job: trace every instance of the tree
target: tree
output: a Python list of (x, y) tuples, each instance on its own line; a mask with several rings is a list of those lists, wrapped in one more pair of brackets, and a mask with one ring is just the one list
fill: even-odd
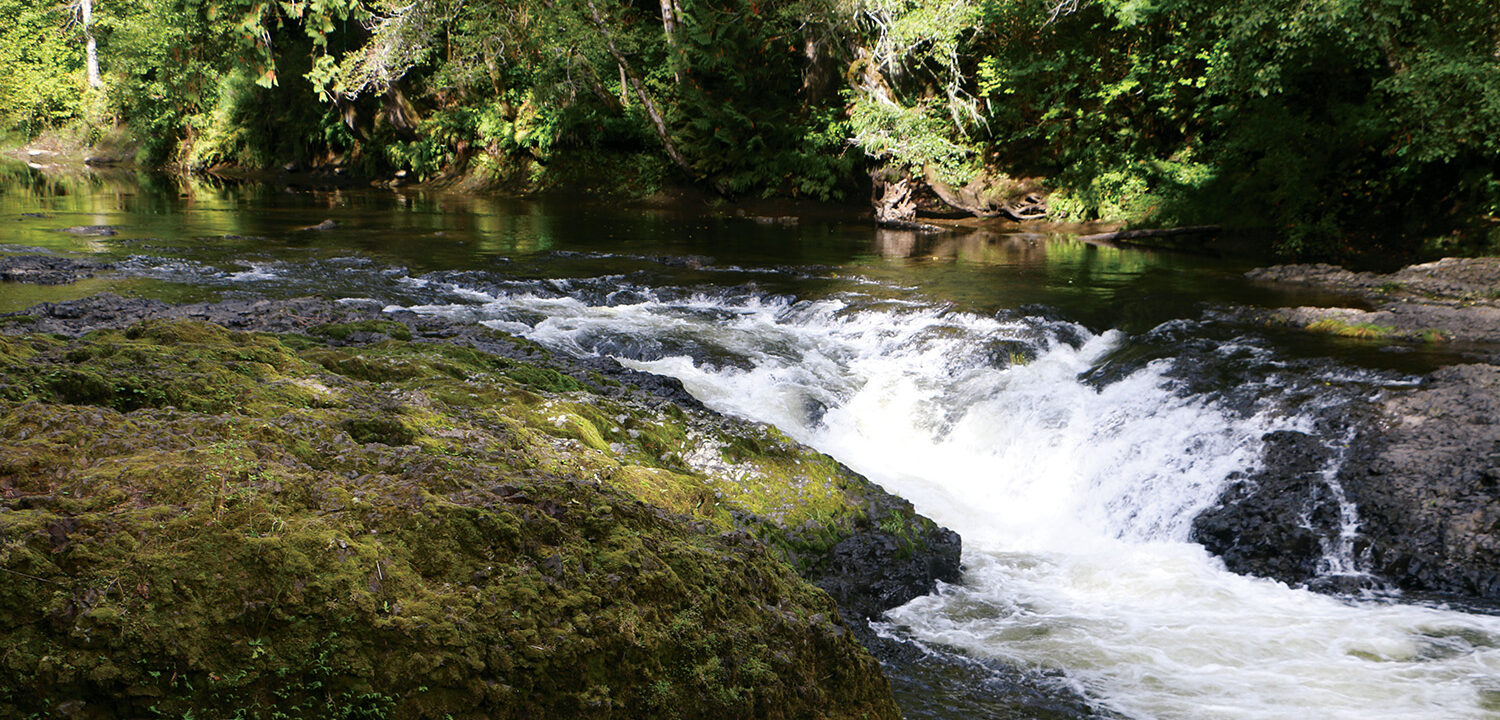
[(53, 7), (28, 0), (0, 0), (0, 68), (4, 69), (0, 74), (0, 127), (17, 130), (29, 136), (48, 126), (74, 116), (79, 112), (82, 95), (79, 58), (68, 43), (66, 34), (67, 14)]
[(102, 88), (103, 84), (100, 74), (97, 47), (94, 31), (93, 6), (93, 0), (77, 0), (76, 9), (85, 39), (86, 76), (89, 87), (96, 89)]

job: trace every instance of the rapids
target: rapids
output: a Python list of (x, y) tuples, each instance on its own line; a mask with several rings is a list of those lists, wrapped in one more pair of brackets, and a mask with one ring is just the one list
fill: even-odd
[[(1395, 602), (1385, 597), (1333, 597), (1232, 574), (1188, 537), (1193, 516), (1213, 503), (1226, 482), (1256, 467), (1262, 434), (1281, 428), (1320, 432), (1330, 408), (1409, 381), (1396, 374), (1294, 364), (1242, 337), (1204, 352), (1171, 354), (1166, 346), (1128, 368), (1099, 373), (1129, 345), (1194, 330), (1178, 320), (1139, 339), (1015, 312), (983, 317), (909, 295), (899, 301), (854, 290), (817, 301), (762, 297), (744, 289), (713, 293), (631, 287), (611, 277), (500, 292), (452, 284), (447, 291), (459, 302), (410, 306), (419, 313), (461, 314), (574, 354), (612, 354), (630, 367), (680, 378), (689, 391), (716, 410), (772, 424), (866, 474), (965, 538), (965, 581), (892, 611), (879, 629), (890, 635), (1027, 668), (1061, 670), (1106, 712), (1133, 718), (1494, 718), (1500, 697), (1500, 618)], [(1347, 506), (1341, 536), (1329, 541), (1328, 571), (1358, 573), (1346, 536), (1357, 530), (1357, 510)], [(1205, 375), (1236, 377), (1236, 384), (1205, 394), (1192, 387)], [(1327, 443), (1347, 442), (1347, 431), (1324, 437)]]

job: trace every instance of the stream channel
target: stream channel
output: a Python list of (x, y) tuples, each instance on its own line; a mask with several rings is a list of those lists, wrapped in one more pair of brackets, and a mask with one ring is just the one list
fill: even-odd
[[(368, 190), (316, 191), (178, 180), (55, 178), (15, 169), (0, 181), (0, 251), (84, 253), (117, 269), (65, 286), (0, 285), (0, 312), (107, 291), (180, 302), (237, 297), (310, 295), (471, 320), (574, 354), (610, 356), (631, 367), (675, 377), (712, 409), (775, 425), (868, 476), (963, 536), (965, 579), (889, 613), (874, 630), (905, 645), (915, 659), (889, 667), (910, 718), (1067, 717), (1191, 719), (1500, 718), (1500, 618), (1491, 610), (1384, 592), (1349, 553), (1359, 508), (1345, 507), (1340, 537), (1325, 538), (1324, 571), (1358, 593), (1333, 596), (1230, 573), (1190, 537), (1192, 518), (1261, 462), (1262, 435), (1283, 428), (1313, 433), (1336, 452), (1359, 427), (1345, 418), (1374, 398), (1411, 389), (1421, 373), (1453, 360), (1431, 350), (1285, 333), (1226, 320), (1223, 307), (1315, 304), (1328, 299), (1253, 286), (1241, 278), (1249, 264), (1179, 254), (1095, 247), (1066, 236), (982, 233), (923, 236), (846, 222), (765, 218)], [(1087, 699), (1083, 711), (986, 696), (985, 674), (997, 668)], [(924, 670), (923, 652), (952, 666), (973, 665), (962, 673)], [(117, 234), (86, 237), (59, 228), (109, 225)], [(331, 218), (333, 230), (300, 230)]]

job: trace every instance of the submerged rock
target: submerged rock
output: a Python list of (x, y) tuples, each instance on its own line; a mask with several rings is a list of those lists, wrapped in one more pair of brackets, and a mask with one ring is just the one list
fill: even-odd
[(104, 225), (89, 225), (85, 226), (75, 226), (57, 229), (61, 232), (77, 235), (93, 237), (110, 237), (118, 234), (118, 230), (112, 226)]
[[(898, 717), (888, 683), (842, 619), (869, 616), (957, 573), (957, 539), (846, 468), (764, 426), (735, 422), (673, 400), (681, 385), (639, 386), (640, 373), (561, 359), (528, 342), (484, 328), (303, 300), (178, 306), (106, 296), (36, 307), (1, 324), (0, 387), (0, 581), (1, 714), (50, 713), (63, 701), (77, 717), (139, 716), (151, 713), (264, 716), (291, 711), (312, 717)], [(844, 612), (797, 573), (825, 585), (848, 609)]]
[(16, 282), (47, 285), (58, 285), (71, 283), (92, 276), (97, 271), (111, 270), (112, 265), (49, 255), (20, 255), (0, 257), (0, 282)]

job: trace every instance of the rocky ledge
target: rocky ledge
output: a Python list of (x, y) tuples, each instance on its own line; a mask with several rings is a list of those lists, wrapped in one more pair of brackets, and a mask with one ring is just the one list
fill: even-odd
[[(1262, 322), (1345, 336), (1425, 342), (1452, 342), (1467, 345), (1500, 345), (1500, 258), (1448, 258), (1434, 262), (1411, 266), (1389, 274), (1355, 272), (1331, 265), (1284, 265), (1258, 269), (1246, 274), (1250, 279), (1269, 284), (1309, 287), (1357, 298), (1371, 307), (1302, 307), (1244, 311)], [(1487, 359), (1500, 358), (1500, 351), (1491, 346), (1480, 351)]]
[(958, 538), (836, 462), (789, 440), (770, 427), (728, 420), (699, 408), (676, 383), (607, 363), (576, 361), (488, 328), (310, 300), (182, 306), (98, 296), (0, 317), (0, 554), (1, 714), (95, 718), (151, 715), (357, 717), (898, 717), (888, 683), (845, 622), (876, 613), (958, 576)]
[[(1279, 432), (1268, 435), (1265, 468), (1228, 488), (1217, 506), (1199, 516), (1194, 522), (1194, 538), (1223, 558), (1231, 570), (1342, 592), (1376, 585), (1500, 601), (1500, 368), (1490, 365), (1458, 365), (1439, 369), (1410, 391), (1393, 391), (1370, 407), (1370, 417), (1352, 419), (1363, 427), (1338, 464), (1330, 449), (1303, 432)], [(1349, 547), (1359, 573), (1332, 574), (1322, 559), (1341, 531), (1340, 491), (1357, 514), (1358, 527)], [(1338, 467), (1331, 479), (1324, 473), (1329, 467)]]
[[(1489, 364), (1450, 365), (1431, 373), (1412, 389), (1391, 389), (1365, 409), (1338, 421), (1357, 428), (1348, 447), (1333, 449), (1300, 432), (1278, 432), (1267, 436), (1264, 469), (1229, 486), (1217, 505), (1194, 520), (1194, 537), (1236, 571), (1339, 592), (1374, 585), (1500, 601), (1500, 367)], [(1357, 273), (1329, 266), (1284, 266), (1252, 272), (1251, 277), (1270, 282), (1299, 284), (1356, 294), (1376, 303), (1377, 310), (1303, 308), (1262, 312), (1306, 319), (1353, 311), (1414, 333), (1419, 326), (1442, 334), (1443, 338), (1469, 342), (1468, 354), (1491, 357), (1500, 338), (1500, 258), (1454, 259), (1410, 267), (1388, 275)], [(1343, 512), (1351, 507), (1357, 516), (1357, 531), (1347, 539), (1356, 571), (1338, 574), (1323, 561), (1331, 543), (1338, 542)]]

